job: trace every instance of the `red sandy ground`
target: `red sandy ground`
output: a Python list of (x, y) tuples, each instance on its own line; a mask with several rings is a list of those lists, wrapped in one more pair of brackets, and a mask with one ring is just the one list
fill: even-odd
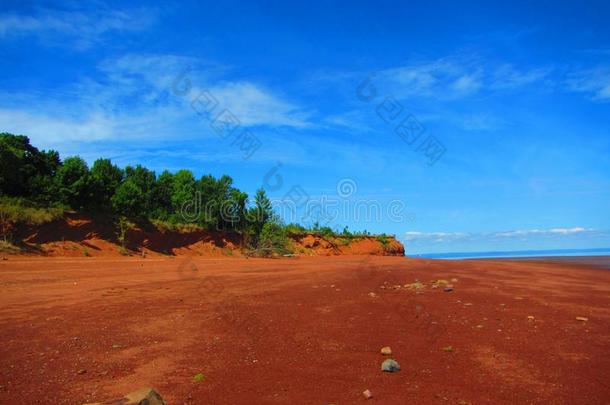
[[(353, 404), (367, 402), (361, 394), (367, 388), (375, 395), (369, 403), (400, 404), (472, 403), (507, 404), (610, 404), (610, 271), (581, 265), (534, 262), (470, 261), (431, 261), (392, 257), (339, 256), (274, 259), (154, 258), (11, 258), (0, 263), (0, 404), (76, 404), (111, 399), (144, 386), (155, 386), (169, 404)], [(393, 374), (381, 373), (381, 346), (390, 346), (403, 371)], [(458, 278), (453, 292), (430, 288), (430, 280)], [(396, 290), (379, 286), (411, 283), (417, 278), (426, 285), (422, 293), (403, 288)], [(192, 381), (198, 372), (206, 377), (201, 383)], [(576, 321), (577, 316), (589, 317), (587, 322)], [(453, 353), (441, 350), (452, 345)]]

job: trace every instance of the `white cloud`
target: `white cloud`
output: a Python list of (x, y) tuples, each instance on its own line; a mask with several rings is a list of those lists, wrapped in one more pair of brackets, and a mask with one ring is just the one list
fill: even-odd
[(242, 81), (240, 82), (231, 82), (223, 83), (213, 86), (209, 90), (220, 102), (223, 107), (227, 109), (233, 114), (245, 125), (257, 125), (286, 126), (299, 128), (311, 126), (307, 119), (309, 114), (294, 104), (286, 100), (269, 90), (261, 86), (250, 82)]
[[(47, 94), (28, 92), (0, 94), (0, 128), (5, 131), (29, 135), (39, 145), (44, 146), (56, 143), (97, 141), (107, 139), (138, 139), (146, 137), (158, 138), (173, 135), (197, 134), (198, 138), (216, 136), (209, 127), (209, 122), (200, 117), (191, 107), (190, 102), (199, 89), (204, 88), (210, 91), (220, 102), (215, 114), (226, 108), (236, 116), (244, 126), (257, 126), (302, 128), (312, 125), (308, 120), (308, 113), (296, 104), (289, 101), (263, 86), (249, 81), (231, 82), (219, 80), (224, 72), (224, 67), (210, 62), (178, 55), (143, 55), (131, 54), (101, 62), (97, 74)], [(187, 74), (193, 89), (190, 94), (184, 96), (173, 94), (172, 85), (187, 66), (191, 69)]]
[(411, 231), (403, 233), (405, 241), (425, 241), (441, 243), (446, 242), (484, 240), (517, 238), (520, 239), (526, 239), (530, 237), (560, 237), (593, 234), (598, 233), (594, 229), (581, 227), (574, 227), (570, 228), (533, 229), (525, 230), (519, 230), (485, 233), (442, 232), (425, 232)]
[(428, 97), (444, 100), (458, 99), (476, 94), (483, 90), (493, 90), (497, 91), (517, 88), (541, 83), (545, 84), (551, 70), (547, 68), (525, 69), (519, 70), (510, 64), (504, 63), (500, 64), (482, 59), (474, 55), (455, 55), (434, 60), (422, 61), (411, 63), (379, 72), (376, 79), (383, 91), (393, 94), (397, 97), (404, 98), (415, 96)]
[(512, 89), (545, 81), (548, 77), (551, 71), (549, 68), (538, 68), (526, 70), (519, 70), (510, 64), (502, 64), (493, 70), (490, 75), (490, 86), (495, 89)]
[(34, 140), (42, 142), (46, 145), (57, 142), (67, 142), (81, 140), (88, 140), (92, 141), (110, 138), (114, 130), (114, 122), (109, 117), (99, 113), (94, 113), (81, 119), (75, 119), (67, 117), (61, 118), (57, 116), (38, 114), (27, 111), (4, 109), (0, 109), (0, 128), (5, 131), (17, 134), (25, 134), (29, 136)]
[(6, 38), (28, 36), (35, 36), (42, 41), (62, 46), (73, 46), (79, 49), (85, 49), (100, 41), (103, 35), (110, 32), (121, 32), (138, 31), (148, 28), (154, 21), (154, 13), (146, 9), (128, 10), (110, 10), (96, 3), (93, 8), (75, 10), (41, 9), (29, 15), (14, 13), (6, 13), (0, 14), (0, 38)]
[(482, 85), (476, 75), (468, 74), (460, 76), (457, 80), (455, 80), (451, 86), (455, 91), (463, 93), (467, 93), (476, 92)]
[(472, 236), (468, 233), (456, 232), (426, 232), (411, 231), (403, 233), (405, 240), (409, 241), (424, 240), (436, 242), (441, 242), (461, 240), (470, 238)]
[(582, 70), (571, 73), (566, 83), (569, 90), (587, 94), (591, 99), (605, 101), (610, 100), (610, 67), (598, 67), (598, 68), (586, 70)]
[(518, 237), (525, 237), (534, 235), (539, 236), (565, 235), (569, 235), (587, 233), (593, 232), (595, 230), (581, 227), (575, 227), (571, 228), (555, 228), (543, 230), (536, 229), (526, 230), (519, 230), (504, 232), (498, 232), (490, 235), (496, 237), (505, 237), (509, 238)]

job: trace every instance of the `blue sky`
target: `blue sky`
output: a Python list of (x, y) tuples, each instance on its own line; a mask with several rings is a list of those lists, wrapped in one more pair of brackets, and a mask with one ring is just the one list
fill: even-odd
[[(109, 157), (121, 165), (141, 163), (157, 171), (190, 168), (196, 175), (229, 173), (238, 187), (250, 193), (265, 185), (271, 196), (281, 201), (298, 190), (312, 201), (331, 201), (326, 220), (332, 227), (392, 233), (407, 243), (407, 253), (531, 249), (609, 247), (610, 237), (610, 5), (606, 2), (513, 2), (503, 5), (486, 2), (382, 2), (189, 2), (158, 5), (136, 2), (51, 2), (3, 1), (0, 7), (0, 130), (28, 135), (36, 146), (56, 149), (64, 156), (79, 154), (91, 163), (96, 157)], [(210, 124), (225, 109), (241, 124), (224, 139)], [(197, 114), (191, 103), (210, 94), (218, 105), (208, 114)], [(242, 130), (255, 138), (261, 147), (244, 151)], [(357, 215), (362, 206), (379, 208), (382, 214)], [(411, 123), (408, 136), (396, 130), (403, 123)]]

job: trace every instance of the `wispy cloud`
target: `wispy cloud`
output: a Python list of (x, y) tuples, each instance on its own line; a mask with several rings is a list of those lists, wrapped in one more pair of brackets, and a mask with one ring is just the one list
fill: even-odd
[(437, 59), (414, 62), (388, 69), (379, 72), (379, 81), (397, 96), (408, 97), (430, 97), (438, 99), (456, 99), (470, 96), (483, 91), (502, 91), (545, 82), (551, 72), (549, 68), (518, 69), (509, 63), (499, 63), (485, 60), (475, 55), (456, 55)]
[(491, 89), (513, 89), (541, 82), (543, 83), (548, 80), (552, 71), (549, 67), (520, 70), (511, 64), (505, 63), (494, 68), (490, 73), (489, 81)]
[(532, 237), (558, 237), (588, 235), (593, 235), (600, 232), (591, 228), (579, 227), (573, 227), (569, 228), (533, 229), (505, 231), (486, 233), (445, 232), (426, 232), (410, 231), (404, 233), (404, 239), (408, 241), (423, 241), (439, 243), (461, 241), (487, 240), (500, 239), (509, 239), (513, 238), (520, 239), (526, 239)]
[(245, 125), (258, 125), (285, 126), (301, 128), (313, 125), (308, 120), (310, 113), (262, 86), (252, 82), (238, 81), (217, 84), (210, 88), (211, 93)]
[(410, 231), (404, 233), (405, 240), (410, 241), (423, 240), (437, 242), (445, 242), (450, 241), (461, 240), (469, 238), (471, 235), (467, 233), (455, 232), (426, 232)]
[(582, 70), (572, 72), (566, 82), (569, 90), (577, 92), (584, 93), (589, 97), (594, 100), (606, 101), (610, 100), (610, 66), (603, 66), (592, 69)]
[(212, 62), (176, 55), (146, 55), (130, 54), (117, 58), (104, 60), (99, 65), (97, 74), (43, 96), (37, 93), (23, 92), (0, 98), (0, 127), (6, 131), (28, 134), (40, 145), (73, 142), (86, 142), (117, 139), (123, 140), (175, 136), (183, 137), (195, 134), (200, 138), (215, 136), (208, 124), (191, 109), (189, 97), (182, 97), (172, 94), (172, 86), (178, 75), (190, 66), (189, 79), (193, 85), (192, 97), (203, 88), (210, 91), (218, 100), (220, 108), (228, 109), (246, 126), (305, 128), (313, 125), (309, 120), (310, 113), (295, 103), (264, 86), (251, 81), (226, 81), (222, 79), (225, 67)]
[(594, 232), (594, 230), (590, 228), (578, 227), (571, 228), (555, 228), (542, 230), (538, 229), (526, 230), (519, 230), (504, 232), (499, 232), (489, 235), (493, 237), (512, 238), (516, 237), (519, 238), (530, 236), (542, 236), (565, 235), (571, 235), (589, 233)]
[(96, 2), (92, 7), (69, 10), (61, 9), (40, 8), (29, 14), (8, 12), (0, 14), (0, 38), (5, 38), (29, 36), (33, 36), (47, 43), (63, 46), (72, 46), (77, 49), (87, 49), (95, 43), (99, 43), (104, 35), (111, 32), (126, 32), (143, 30), (151, 26), (155, 19), (155, 13), (148, 9), (120, 10), (111, 10)]

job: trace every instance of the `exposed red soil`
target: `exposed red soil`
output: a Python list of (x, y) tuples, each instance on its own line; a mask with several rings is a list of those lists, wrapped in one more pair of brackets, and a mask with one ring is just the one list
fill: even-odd
[[(116, 235), (116, 231), (111, 223), (103, 219), (94, 220), (84, 215), (73, 213), (67, 213), (64, 218), (39, 227), (20, 229), (18, 239), (24, 241), (21, 245), (26, 255), (41, 255), (53, 257), (123, 257)], [(178, 256), (198, 256), (209, 257), (242, 256), (242, 245), (240, 236), (234, 233), (205, 231), (199, 230), (187, 232), (169, 231), (160, 231), (150, 225), (146, 227), (136, 227), (128, 232), (127, 237), (128, 242), (127, 247), (130, 255), (161, 256), (173, 255)], [(404, 256), (404, 245), (393, 237), (388, 237), (385, 245), (374, 237), (364, 237), (351, 240), (339, 238), (326, 238), (320, 235), (304, 234), (306, 235), (291, 237), (296, 255), (389, 255)]]
[[(155, 386), (170, 404), (351, 404), (366, 402), (361, 393), (367, 388), (375, 395), (371, 403), (395, 404), (480, 403), (493, 404), (601, 404), (610, 402), (610, 271), (580, 265), (498, 261), (430, 261), (395, 257), (341, 256), (270, 259), (220, 258), (13, 258), (0, 263), (0, 404), (78, 404), (114, 398), (144, 386)], [(382, 373), (380, 347), (390, 346), (403, 371), (393, 374)], [(457, 278), (452, 292), (431, 288), (430, 280)], [(425, 284), (421, 293), (403, 286), (418, 279)], [(203, 382), (192, 382), (198, 372), (206, 376)], [(586, 322), (576, 321), (577, 315), (589, 318)], [(452, 345), (453, 353), (441, 350)]]

